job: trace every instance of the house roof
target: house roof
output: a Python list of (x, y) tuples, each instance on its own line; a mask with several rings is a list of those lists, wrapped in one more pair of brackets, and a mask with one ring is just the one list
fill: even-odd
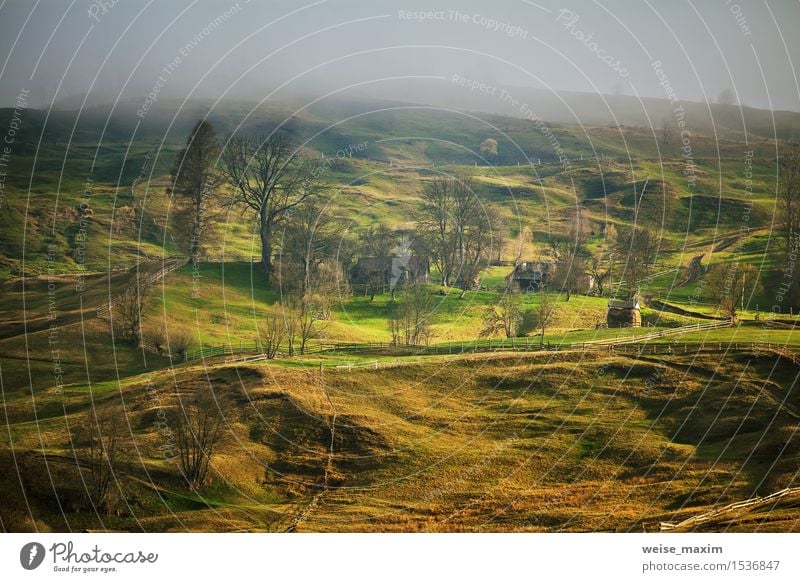
[(514, 280), (541, 280), (543, 272), (539, 271), (526, 271), (524, 272), (518, 272), (513, 274)]
[(355, 266), (355, 270), (360, 271), (376, 271), (381, 270), (390, 271), (409, 270), (418, 271), (423, 269), (427, 269), (428, 263), (427, 257), (421, 257), (414, 255), (394, 257), (365, 257), (359, 258)]
[(551, 267), (550, 263), (542, 262), (523, 262), (518, 264), (510, 274), (511, 277), (516, 280), (521, 280), (540, 279), (541, 275), (549, 273)]
[(367, 269), (371, 270), (376, 269), (387, 269), (391, 264), (391, 257), (363, 257), (358, 259), (356, 266), (357, 269)]
[(640, 309), (639, 301), (629, 300), (609, 300), (608, 305), (609, 309), (627, 309), (629, 310), (634, 309)]

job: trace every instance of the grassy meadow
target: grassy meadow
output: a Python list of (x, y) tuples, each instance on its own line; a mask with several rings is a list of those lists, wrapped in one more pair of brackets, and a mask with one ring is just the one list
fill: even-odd
[[(413, 227), (423, 185), (439, 175), (471, 176), (481, 203), (496, 210), (501, 223), (494, 244), (496, 263), (483, 271), (479, 289), (463, 293), (439, 286), (435, 270), (425, 290), (433, 305), (429, 346), (414, 353), (388, 349), (390, 313), (396, 302), (388, 292), (371, 298), (358, 288), (339, 295), (306, 355), (247, 361), (225, 356), (189, 361), (126, 343), (97, 311), (122, 293), (137, 272), (156, 273), (165, 260), (185, 254), (169, 185), (169, 168), (186, 135), (144, 136), (129, 144), (114, 126), (103, 136), (90, 124), (75, 133), (57, 132), (35, 150), (36, 121), (16, 155), (0, 213), (0, 374), (3, 403), (0, 469), (20, 477), (1, 481), (0, 528), (10, 531), (647, 531), (739, 501), (798, 486), (798, 313), (777, 303), (774, 276), (780, 270), (771, 226), (775, 210), (774, 140), (752, 136), (746, 148), (736, 133), (693, 136), (695, 183), (688, 183), (677, 142), (666, 146), (641, 127), (550, 125), (570, 161), (559, 164), (543, 132), (521, 119), (495, 118), (493, 128), (464, 116), (411, 107), (361, 116), (330, 128), (339, 110), (313, 109), (298, 115), (287, 130), (324, 169), (327, 202), (353, 236), (378, 222), (400, 230)], [(157, 281), (143, 311), (143, 333), (190, 338), (193, 347), (251, 344), (263, 336), (266, 314), (281, 307), (281, 288), (259, 268), (260, 243), (251, 218), (237, 208), (213, 207), (212, 239), (197, 270), (187, 264)], [(523, 324), (514, 340), (482, 336), (486, 314), (501, 299), (512, 261), (547, 259), (549, 239), (567, 240), (578, 214), (585, 222), (586, 249), (601, 256), (611, 231), (642, 224), (658, 233), (659, 250), (652, 276), (642, 285), (642, 328), (606, 329), (608, 298), (618, 290), (614, 281), (605, 295), (533, 293), (520, 296)], [(161, 415), (176, 409), (183, 393), (206, 386), (235, 403), (225, 417), (225, 436), (213, 455), (206, 485), (192, 490), (174, 461), (162, 455), (171, 434)], [(105, 511), (87, 504), (85, 447), (76, 435), (92, 410), (109, 406), (124, 411), (126, 441)], [(722, 317), (705, 274), (691, 278), (689, 266), (697, 257), (705, 269), (735, 261), (754, 266), (763, 284), (744, 299), (737, 325), (712, 329), (687, 329)], [(743, 510), (714, 518), (716, 531), (796, 531), (800, 496), (796, 492), (766, 509)], [(481, 163), (472, 153), (486, 137), (498, 138), (499, 155), (493, 164)], [(545, 296), (556, 308), (543, 339), (532, 319)], [(222, 133), (234, 126), (235, 110), (212, 119)], [(585, 349), (585, 344), (604, 340), (631, 343), (619, 348)], [(336, 150), (363, 143), (353, 156), (336, 157)], [(344, 349), (345, 344), (384, 344), (359, 351)]]

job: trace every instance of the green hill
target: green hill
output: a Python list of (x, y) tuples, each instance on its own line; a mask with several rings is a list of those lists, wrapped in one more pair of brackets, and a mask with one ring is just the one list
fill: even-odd
[[(665, 147), (653, 134), (640, 127), (546, 125), (547, 133), (532, 122), (508, 117), (476, 116), (424, 107), (378, 102), (333, 103), (313, 106), (288, 118), (280, 107), (254, 113), (244, 121), (242, 132), (267, 132), (279, 127), (318, 159), (331, 190), (336, 211), (360, 224), (382, 221), (399, 225), (408, 224), (422, 184), (442, 172), (476, 176), (480, 187), (479, 196), (497, 207), (509, 228), (503, 234), (509, 250), (522, 242), (526, 254), (536, 251), (523, 243), (565, 233), (579, 205), (598, 241), (606, 222), (625, 227), (636, 219), (659, 230), (671, 248), (691, 244), (703, 237), (722, 237), (738, 230), (745, 206), (755, 204), (749, 225), (753, 229), (769, 226), (774, 202), (774, 142), (754, 137), (747, 147), (752, 153), (752, 183), (745, 183), (744, 148), (739, 140), (692, 134), (694, 186), (687, 183), (685, 163), (664, 160), (681, 160), (679, 139)], [(27, 111), (11, 160), (0, 217), (0, 227), (6, 234), (0, 242), (0, 274), (18, 275), (24, 272), (44, 272), (47, 247), (54, 245), (58, 270), (75, 270), (79, 250), (84, 263), (98, 270), (108, 266), (131, 266), (142, 258), (180, 254), (166, 219), (171, 210), (164, 179), (190, 123), (199, 116), (199, 105), (187, 108), (174, 123), (163, 113), (154, 115), (137, 128), (123, 103), (114, 112), (98, 107), (80, 113)], [(248, 226), (234, 213), (224, 217), (227, 253), (250, 256), (256, 252)], [(245, 108), (233, 105), (210, 116), (222, 136), (238, 125)], [(498, 157), (490, 164), (479, 155), (479, 144), (489, 136), (498, 140)], [(85, 221), (85, 241), (78, 245), (82, 217)], [(80, 205), (91, 207), (91, 216), (84, 217)], [(559, 164), (559, 152), (569, 159)]]

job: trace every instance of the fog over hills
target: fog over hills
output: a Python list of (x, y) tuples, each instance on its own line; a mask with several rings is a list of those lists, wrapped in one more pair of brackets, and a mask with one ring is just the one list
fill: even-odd
[[(143, 112), (141, 100), (127, 99), (112, 104), (98, 95), (90, 99), (84, 94), (71, 96), (54, 104), (51, 110), (31, 111), (25, 114), (26, 136), (37, 139), (43, 123), (47, 120), (45, 135), (65, 137), (71, 133), (73, 124), (78, 138), (100, 137), (103, 133), (108, 140), (161, 136), (166, 133), (184, 136), (197, 118), (208, 116), (218, 124), (223, 134), (281, 125), (283, 129), (291, 129), (295, 118), (314, 118), (333, 123), (354, 116), (374, 116), (391, 109), (412, 106), (429, 107), (433, 110), (468, 112), (478, 118), (496, 115), (537, 121), (594, 126), (639, 126), (659, 132), (667, 122), (675, 130), (682, 119), (689, 131), (709, 136), (743, 138), (747, 135), (784, 140), (796, 140), (800, 134), (800, 113), (788, 111), (773, 111), (742, 106), (613, 95), (563, 91), (557, 93), (528, 87), (488, 85), (476, 80), (456, 75), (452, 79), (431, 80), (423, 79), (403, 80), (404, 92), (400, 86), (360, 87), (321, 95), (307, 91), (265, 98), (212, 100), (197, 98), (186, 101), (166, 99), (155, 102), (147, 112)], [(13, 109), (0, 110), (0, 118), (13, 115)]]
[[(546, 100), (575, 93), (613, 94), (663, 99), (671, 89), (683, 102), (715, 102), (727, 91), (725, 101), (764, 109), (800, 111), (800, 89), (794, 70), (800, 59), (800, 45), (791, 27), (797, 20), (797, 3), (762, 3), (746, 0), (735, 3), (679, 3), (678, 7), (613, 0), (564, 6), (552, 0), (533, 2), (506, 0), (489, 5), (475, 0), (444, 0), (428, 7), (380, 0), (367, 3), (345, 0), (247, 2), (219, 3), (182, 0), (156, 5), (139, 1), (104, 3), (79, 2), (51, 7), (13, 0), (4, 3), (0, 23), (0, 53), (9, 56), (0, 66), (0, 105), (10, 106), (21, 88), (29, 90), (33, 107), (79, 108), (88, 92), (87, 106), (126, 100), (142, 102), (156, 88), (160, 99), (197, 98), (259, 100), (278, 90), (271, 98), (286, 99), (297, 93), (319, 95), (352, 87), (378, 96), (437, 104), (440, 92), (455, 102), (471, 102), (475, 92), (451, 82), (454, 75), (489, 85), (518, 88), (515, 93), (541, 89)], [(606, 110), (593, 101), (567, 114), (558, 106), (558, 119)], [(540, 117), (556, 119), (556, 114), (542, 105)]]

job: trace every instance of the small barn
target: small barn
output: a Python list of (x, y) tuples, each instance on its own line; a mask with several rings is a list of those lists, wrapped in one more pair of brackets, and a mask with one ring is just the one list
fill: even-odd
[(550, 263), (542, 262), (523, 262), (518, 264), (510, 274), (506, 277), (506, 283), (509, 290), (525, 293), (538, 291), (543, 287), (547, 285), (552, 266)]
[(641, 317), (639, 300), (633, 299), (631, 300), (609, 300), (607, 316), (607, 324), (609, 328), (640, 327), (642, 322)]

